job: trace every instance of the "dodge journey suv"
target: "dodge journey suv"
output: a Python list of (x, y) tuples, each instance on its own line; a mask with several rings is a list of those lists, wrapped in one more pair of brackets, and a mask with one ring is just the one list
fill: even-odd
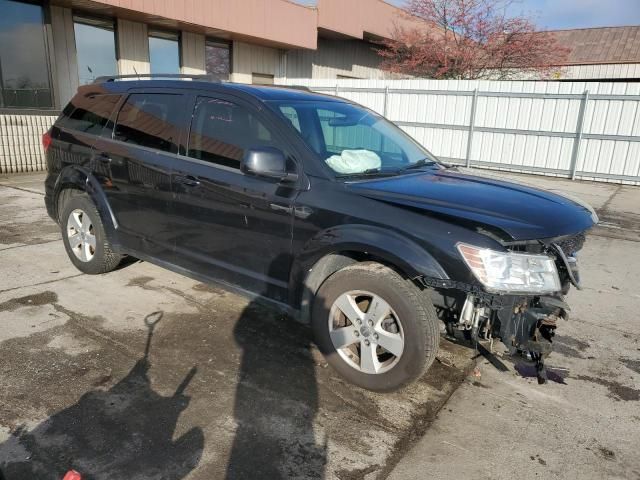
[(312, 326), (317, 346), (338, 374), (361, 387), (377, 391), (393, 391), (418, 378), (435, 359), (442, 325), (450, 335), (459, 330), (471, 341), (499, 337), (514, 354), (521, 354), (537, 364), (540, 381), (544, 381), (544, 359), (550, 351), (557, 320), (566, 316), (568, 308), (563, 299), (571, 285), (579, 286), (576, 254), (597, 217), (590, 207), (568, 198), (521, 185), (468, 175), (444, 164), (395, 125), (373, 111), (345, 100), (293, 88), (267, 87), (215, 82), (203, 78), (137, 79), (110, 77), (80, 88), (43, 140), (48, 166), (45, 201), (50, 216), (59, 223), (68, 257), (79, 270), (88, 274), (103, 274), (116, 268), (125, 254), (207, 281), (215, 282), (271, 300)]

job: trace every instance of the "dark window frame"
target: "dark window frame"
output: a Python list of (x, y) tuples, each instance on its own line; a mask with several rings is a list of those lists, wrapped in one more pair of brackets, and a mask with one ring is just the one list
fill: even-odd
[(11, 111), (25, 111), (29, 113), (39, 112), (60, 111), (59, 99), (58, 94), (57, 87), (52, 70), (52, 47), (49, 40), (52, 40), (50, 4), (48, 0), (44, 2), (36, 0), (12, 0), (13, 2), (26, 4), (40, 7), (42, 15), (42, 32), (45, 55), (45, 64), (49, 89), (50, 106), (41, 107), (41, 106), (32, 107), (26, 106), (6, 106), (3, 93), (4, 87), (4, 81), (2, 77), (2, 69), (0, 64), (0, 110)]

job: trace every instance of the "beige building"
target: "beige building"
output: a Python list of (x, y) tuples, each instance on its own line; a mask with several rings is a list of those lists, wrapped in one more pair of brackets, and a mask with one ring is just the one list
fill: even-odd
[[(160, 73), (210, 74), (233, 81), (249, 83), (272, 83), (283, 78), (384, 78), (386, 74), (378, 68), (380, 59), (375, 50), (377, 41), (389, 36), (394, 23), (409, 21), (400, 10), (379, 0), (320, 0), (314, 8), (283, 0), (58, 0), (38, 2), (18, 0), (0, 0), (0, 51), (2, 91), (0, 108), (62, 108), (80, 84), (87, 83), (102, 75)], [(31, 51), (36, 54), (25, 60), (24, 51)]]
[(390, 36), (394, 26), (414, 21), (400, 10), (380, 0), (321, 0), (312, 8), (285, 0), (0, 0), (0, 173), (40, 170), (45, 166), (39, 139), (80, 85), (92, 82), (99, 76), (125, 74), (166, 73), (205, 74), (237, 82), (269, 84), (292, 78), (385, 78), (388, 74), (379, 68), (380, 58), (376, 52), (377, 42)]

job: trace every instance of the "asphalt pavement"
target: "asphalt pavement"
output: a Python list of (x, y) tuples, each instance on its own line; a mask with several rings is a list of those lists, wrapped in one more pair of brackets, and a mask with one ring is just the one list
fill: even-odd
[[(603, 222), (590, 233), (580, 259), (585, 290), (570, 292), (571, 318), (558, 328), (557, 351), (548, 358), (553, 381), (539, 386), (528, 367), (496, 350), (487, 360), (468, 346), (444, 340), (437, 361), (425, 377), (404, 392), (383, 395), (367, 392), (343, 382), (326, 364), (312, 342), (308, 328), (257, 302), (143, 262), (131, 261), (108, 275), (88, 276), (76, 271), (65, 255), (58, 226), (47, 217), (42, 198), (42, 174), (0, 176), (0, 468), (6, 479), (59, 479), (70, 467), (84, 473), (83, 479), (200, 479), (237, 478), (415, 479), (432, 478), (640, 478), (640, 323), (637, 318), (640, 305), (640, 188), (485, 171), (481, 173), (522, 181), (582, 198), (597, 208)], [(470, 375), (477, 360), (480, 369)]]

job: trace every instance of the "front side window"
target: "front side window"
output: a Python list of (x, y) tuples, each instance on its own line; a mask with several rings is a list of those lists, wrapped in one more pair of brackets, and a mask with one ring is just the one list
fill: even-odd
[(226, 100), (207, 97), (199, 97), (194, 110), (189, 139), (188, 155), (193, 158), (233, 168), (239, 169), (241, 160), (246, 149), (267, 146), (275, 146), (270, 130), (246, 108)]
[(149, 36), (149, 46), (150, 72), (153, 74), (180, 74), (179, 36), (173, 33), (158, 31), (150, 31)]
[(41, 108), (49, 108), (53, 106), (42, 7), (37, 5), (10, 0), (0, 0), (0, 69), (0, 107)]
[(74, 27), (79, 81), (80, 85), (90, 84), (98, 77), (103, 76), (114, 75), (118, 73), (116, 54), (116, 48), (114, 26), (113, 22), (108, 20), (96, 19), (74, 16)]
[(221, 80), (228, 80), (230, 73), (230, 48), (229, 44), (215, 41), (207, 40), (205, 47), (205, 63), (206, 73)]
[(118, 113), (114, 134), (114, 139), (141, 146), (152, 148), (171, 153), (177, 153), (180, 133), (180, 122), (184, 100), (183, 96), (178, 94), (131, 94)]
[(421, 146), (395, 125), (376, 113), (353, 104), (337, 102), (319, 102), (302, 101), (293, 103), (281, 102), (274, 102), (269, 105), (291, 123), (303, 139), (337, 175), (349, 175), (378, 172), (385, 173), (396, 172), (413, 165), (436, 164), (435, 158)]

